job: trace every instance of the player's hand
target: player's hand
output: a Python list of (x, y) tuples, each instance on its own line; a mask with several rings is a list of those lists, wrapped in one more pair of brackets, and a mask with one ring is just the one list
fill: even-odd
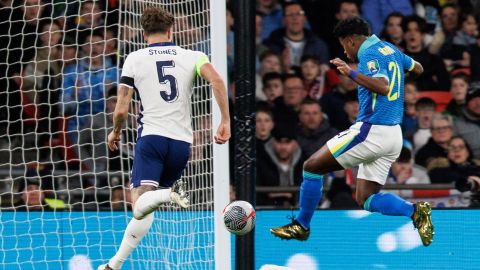
[(118, 150), (118, 143), (120, 140), (120, 134), (118, 134), (113, 131), (112, 130), (108, 136), (108, 147), (110, 151), (114, 151)]
[(223, 144), (227, 142), (230, 138), (231, 134), (230, 129), (230, 124), (229, 122), (227, 123), (222, 122), (218, 128), (217, 131), (216, 135), (214, 137), (215, 143), (219, 144)]
[(330, 63), (336, 66), (339, 71), (342, 75), (349, 76), (352, 69), (351, 68), (347, 63), (339, 58), (334, 58), (336, 59), (330, 60)]

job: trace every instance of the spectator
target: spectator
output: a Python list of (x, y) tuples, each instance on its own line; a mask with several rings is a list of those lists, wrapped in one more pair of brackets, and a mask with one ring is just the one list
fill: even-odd
[(70, 40), (66, 39), (63, 43), (62, 49), (63, 47), (62, 53), (63, 65), (62, 70), (66, 67), (72, 64), (76, 64), (77, 63), (78, 55), (77, 57), (78, 49), (78, 45), (74, 43)]
[(347, 129), (356, 122), (358, 114), (359, 108), (358, 95), (358, 91), (356, 90), (354, 91), (348, 92), (345, 97), (346, 97), (345, 101), (344, 110), (346, 113), (347, 117), (346, 119), (347, 121), (343, 123), (343, 129), (339, 129), (341, 130), (345, 130)]
[(284, 23), (285, 27), (274, 31), (271, 34), (264, 42), (267, 47), (276, 53), (282, 55), (283, 64), (285, 70), (289, 70), (292, 66), (300, 66), (300, 60), (303, 55), (312, 55), (318, 58), (319, 62), (323, 64), (328, 64), (329, 56), (328, 48), (325, 42), (319, 38), (312, 32), (304, 27), (305, 22), (306, 20), (304, 12), (300, 4), (292, 2), (285, 4), (284, 11)]
[(467, 191), (465, 188), (468, 184), (470, 176), (480, 176), (480, 161), (473, 158), (471, 150), (462, 137), (458, 136), (454, 136), (449, 143), (448, 152), (448, 156), (445, 158), (439, 158), (430, 164), (429, 173), (432, 183), (455, 183), (457, 187), (462, 191)]
[(448, 156), (449, 160), (449, 168), (437, 168), (432, 172), (442, 180), (448, 179), (454, 181), (457, 189), (462, 192), (472, 191), (470, 207), (480, 207), (480, 161), (473, 158), (472, 152), (465, 140), (458, 136), (452, 138), (449, 147), (449, 152)]
[[(323, 111), (327, 114), (329, 121), (332, 126), (338, 130), (343, 130), (345, 123), (349, 122), (348, 115), (344, 109), (348, 93), (353, 91), (356, 93), (357, 86), (355, 82), (346, 76), (339, 74), (339, 83), (331, 92), (324, 94), (320, 100), (320, 104)], [(348, 64), (351, 68), (356, 70), (356, 64)]]
[(22, 135), (22, 99), (20, 90), (21, 82), (21, 75), (25, 66), (33, 60), (35, 56), (36, 44), (38, 37), (37, 30), (41, 29), (45, 19), (43, 15), (49, 11), (41, 0), (25, 0), (23, 1), (15, 1), (9, 5), (4, 3), (5, 7), (0, 8), (0, 16), (5, 19), (0, 20), (0, 56), (0, 126), (2, 134), (9, 136), (8, 141), (16, 143), (23, 140)]
[(277, 0), (258, 0), (257, 3), (257, 11), (262, 14), (263, 14), (262, 19), (262, 24), (261, 39), (264, 40), (269, 37), (272, 32), (282, 27), (283, 25), (283, 13), (282, 9)]
[[(292, 186), (297, 186), (301, 183), (303, 164), (302, 152), (296, 140), (296, 131), (295, 126), (281, 126), (277, 125), (273, 131), (273, 139), (265, 144), (265, 148), (268, 156), (265, 160), (259, 160), (257, 168), (257, 184), (261, 186), (281, 187)], [(286, 207), (292, 207), (296, 201), (292, 192), (272, 192), (257, 195), (257, 205), (274, 205)]]
[(470, 80), (473, 81), (480, 81), (480, 34), (477, 38), (476, 44), (473, 45), (469, 47), (470, 55), (471, 55), (470, 62), (471, 76)]
[(111, 188), (111, 209), (114, 210), (118, 211), (131, 210), (132, 206), (132, 203), (131, 194), (130, 190), (121, 185), (117, 185)]
[(418, 100), (415, 105), (417, 125), (416, 130), (413, 134), (412, 138), (414, 153), (415, 153), (421, 148), (425, 145), (431, 136), (431, 131), (432, 119), (436, 109), (436, 103), (432, 99), (424, 97)]
[(451, 4), (447, 4), (442, 7), (440, 13), (441, 27), (434, 34), (433, 39), (429, 47), (429, 52), (436, 55), (441, 54), (450, 46), (452, 45), (453, 39), (458, 29), (459, 17), (459, 9), (457, 5)]
[[(257, 12), (255, 18), (255, 23), (256, 29), (255, 27), (256, 39), (256, 43), (255, 41), (256, 47), (256, 71), (257, 73), (260, 66), (260, 55), (261, 55), (269, 49), (263, 44), (263, 39), (261, 38), (262, 26), (262, 14), (261, 14)], [(233, 49), (233, 42), (232, 44), (232, 51)]]
[(303, 78), (304, 78), (304, 84), (307, 91), (309, 97), (315, 100), (319, 100), (323, 94), (324, 90), (326, 71), (329, 69), (327, 65), (321, 65), (316, 57), (307, 55), (302, 56), (300, 65)]
[(391, 13), (390, 13), (385, 20), (382, 32), (380, 36), (381, 39), (391, 43), (401, 50), (403, 50), (402, 45), (403, 39), (402, 20), (404, 17), (402, 13), (395, 11)]
[(38, 119), (38, 124), (35, 125), (36, 141), (35, 149), (39, 150), (39, 157), (41, 161), (53, 157), (53, 152), (49, 145), (50, 141), (57, 137), (59, 124), (58, 123), (59, 112), (57, 106), (59, 99), (59, 90), (62, 80), (61, 76), (62, 68), (62, 48), (60, 41), (62, 37), (62, 33), (60, 27), (56, 21), (52, 21), (43, 25), (40, 34), (40, 42), (36, 54), (35, 61), (28, 63), (24, 70), (22, 87), (24, 104), (27, 102), (35, 106), (33, 118)]
[(298, 113), (302, 100), (307, 96), (307, 92), (304, 87), (302, 78), (298, 75), (293, 74), (285, 75), (284, 82), (284, 93), (282, 97), (278, 97), (274, 102), (273, 114), (275, 122), (279, 122), (298, 123)]
[(330, 126), (328, 122), (324, 118), (323, 113), (317, 101), (310, 99), (304, 99), (300, 105), (299, 118), (301, 127), (297, 139), (301, 149), (305, 157), (309, 157), (324, 145), (327, 141), (338, 133), (338, 131)]
[(272, 51), (266, 51), (260, 55), (260, 66), (259, 71), (256, 75), (256, 100), (266, 100), (266, 96), (263, 92), (262, 77), (267, 73), (273, 72), (282, 73), (282, 67), (281, 60), (280, 56)]
[(263, 77), (263, 82), (262, 80), (263, 88), (263, 92), (266, 97), (266, 102), (271, 106), (273, 106), (274, 100), (279, 97), (283, 96), (283, 82), (282, 80), (283, 78), (281, 74), (276, 72), (269, 72), (271, 73), (266, 73)]
[(45, 202), (45, 198), (44, 191), (40, 187), (39, 183), (35, 181), (31, 180), (25, 180), (25, 183), (21, 186), (19, 190), (21, 193), (21, 202), (20, 206), (15, 209), (18, 211), (37, 211), (52, 210), (49, 205)]
[(480, 130), (480, 83), (476, 82), (471, 84), (466, 99), (466, 107), (462, 112), (461, 116), (456, 119), (455, 126), (455, 130), (458, 135), (462, 136), (470, 147), (473, 153), (474, 158), (480, 159), (480, 142), (479, 138)]
[(431, 90), (449, 90), (449, 75), (441, 58), (428, 52), (427, 48), (424, 49), (423, 42), (425, 31), (425, 21), (421, 18), (415, 15), (404, 18), (402, 21), (402, 29), (404, 33), (405, 47), (405, 53), (424, 65), (424, 72), (416, 80), (417, 86), (420, 91)]
[(391, 183), (402, 184), (429, 184), (430, 180), (428, 175), (425, 169), (419, 166), (415, 165), (412, 156), (411, 150), (404, 146), (401, 150), (399, 157), (397, 159), (392, 165), (387, 182)]
[(255, 131), (256, 143), (256, 154), (257, 160), (261, 160), (267, 156), (265, 148), (265, 144), (271, 140), (271, 132), (274, 127), (273, 116), (271, 111), (265, 108), (258, 108), (256, 112), (256, 127)]
[[(67, 128), (68, 134), (68, 138), (74, 145), (78, 144), (78, 131), (83, 130), (90, 116), (105, 111), (105, 92), (113, 83), (117, 81), (117, 69), (113, 64), (110, 59), (104, 57), (104, 38), (102, 32), (94, 31), (91, 35), (87, 36), (85, 45), (82, 47), (85, 57), (79, 60), (77, 64), (73, 64), (65, 68), (64, 72), (63, 89), (61, 96), (61, 110), (68, 120)], [(79, 155), (79, 149), (76, 149)], [(79, 156), (81, 160), (85, 159)]]
[(477, 21), (473, 13), (465, 13), (461, 15), (460, 20), (460, 24), (461, 28), (456, 33), (453, 39), (453, 44), (456, 45), (468, 47), (476, 44), (476, 39), (478, 35), (478, 26)]
[[(336, 6), (335, 17), (336, 21), (335, 24), (349, 17), (360, 16), (360, 7), (358, 1), (354, 0), (340, 0)], [(337, 57), (347, 61), (346, 56), (343, 48), (336, 38), (329, 44), (332, 57), (333, 58)], [(334, 27), (335, 25), (331, 26)]]
[(413, 135), (417, 130), (416, 106), (418, 98), (418, 92), (417, 87), (414, 81), (406, 80), (404, 84), (404, 102), (405, 106), (403, 119), (402, 124), (402, 129), (403, 137), (413, 143)]
[(80, 1), (80, 8), (78, 16), (74, 16), (72, 21), (68, 21), (69, 29), (67, 33), (70, 39), (75, 40), (78, 44), (82, 44), (86, 37), (90, 34), (92, 30), (105, 30), (100, 28), (104, 27), (103, 13), (104, 13), (98, 1), (86, 0), (88, 1)]
[(372, 30), (372, 34), (378, 35), (381, 33), (383, 24), (388, 16), (393, 12), (399, 12), (405, 16), (412, 15), (413, 11), (410, 1), (383, 0), (363, 0), (362, 7), (362, 14), (365, 19), (370, 23)]
[(452, 120), (450, 116), (437, 113), (432, 117), (431, 132), (432, 136), (427, 143), (423, 147), (419, 149), (415, 157), (415, 163), (425, 168), (429, 169), (431, 162), (438, 158), (446, 158), (448, 153), (448, 146), (453, 134)]
[(451, 85), (450, 92), (452, 96), (452, 99), (447, 106), (444, 111), (444, 113), (448, 114), (455, 118), (460, 116), (465, 107), (466, 102), (466, 98), (469, 82), (468, 76), (462, 73), (455, 74), (451, 78)]

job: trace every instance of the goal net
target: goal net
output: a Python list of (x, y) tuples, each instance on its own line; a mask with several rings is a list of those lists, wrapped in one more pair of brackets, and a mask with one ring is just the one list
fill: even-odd
[[(95, 269), (114, 255), (123, 237), (123, 232), (132, 215), (128, 185), (136, 137), (136, 118), (141, 105), (134, 96), (119, 152), (108, 151), (106, 137), (113, 126), (112, 115), (116, 100), (116, 88), (124, 59), (129, 53), (145, 46), (140, 24), (141, 15), (146, 6), (159, 6), (175, 14), (174, 42), (182, 47), (205, 52), (224, 75), (226, 60), (225, 43), (225, 3), (208, 0), (178, 0), (56, 1), (26, 0), (22, 1), (1, 1), (0, 15), (10, 19), (0, 23), (0, 191), (1, 206), (0, 219), (0, 269)], [(221, 226), (220, 210), (228, 203), (228, 148), (212, 144), (213, 132), (219, 121), (219, 114), (209, 87), (202, 79), (196, 79), (191, 111), (194, 134), (190, 161), (180, 184), (190, 195), (191, 207), (185, 211), (166, 203), (155, 214), (155, 221), (150, 231), (121, 269), (230, 269), (230, 248), (229, 235)]]

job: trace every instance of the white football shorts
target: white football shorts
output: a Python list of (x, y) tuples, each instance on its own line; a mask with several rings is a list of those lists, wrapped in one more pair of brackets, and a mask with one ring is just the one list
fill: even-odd
[(400, 125), (389, 126), (385, 125), (373, 125), (369, 123), (357, 122), (347, 130), (340, 133), (328, 141), (327, 145), (334, 158), (345, 168), (359, 166), (357, 178), (372, 181), (384, 185), (386, 181), (391, 165), (399, 156), (403, 143), (402, 131)]

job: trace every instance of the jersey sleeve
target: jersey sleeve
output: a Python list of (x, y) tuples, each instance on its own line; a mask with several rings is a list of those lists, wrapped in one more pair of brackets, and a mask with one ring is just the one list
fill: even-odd
[(130, 88), (134, 88), (134, 80), (135, 76), (134, 69), (133, 57), (132, 54), (129, 54), (126, 59), (124, 63), (120, 80), (120, 85), (124, 85)]
[(403, 53), (401, 53), (402, 55), (402, 62), (404, 70), (410, 71), (413, 70), (413, 69), (415, 65), (415, 61), (409, 56)]
[(197, 52), (198, 54), (197, 59), (196, 57), (195, 67), (196, 75), (200, 77), (201, 77), (201, 73), (200, 71), (202, 66), (207, 63), (210, 63), (209, 59), (205, 54), (201, 52)]
[(363, 65), (362, 69), (366, 72), (364, 75), (372, 77), (379, 77), (384, 78), (388, 81), (389, 81), (388, 72), (388, 66), (381, 55), (372, 53), (370, 54), (366, 54), (363, 58), (361, 62)]

